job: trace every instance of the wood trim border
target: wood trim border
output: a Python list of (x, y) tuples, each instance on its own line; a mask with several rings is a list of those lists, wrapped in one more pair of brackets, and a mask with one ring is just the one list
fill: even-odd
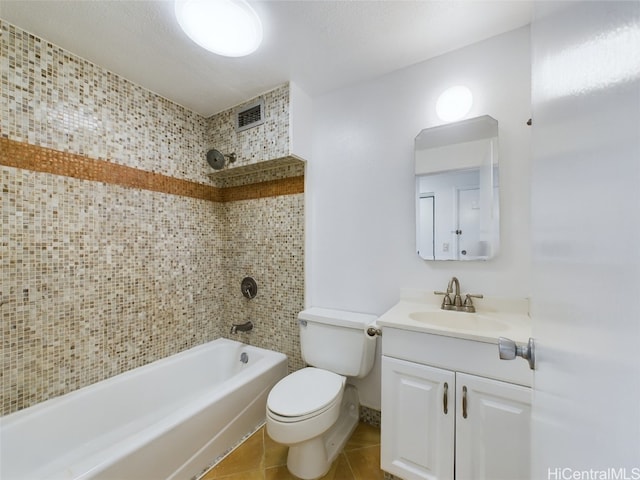
[(131, 188), (146, 190), (216, 202), (228, 202), (304, 193), (304, 176), (293, 177), (233, 187), (221, 188), (146, 171), (104, 160), (97, 160), (82, 155), (64, 152), (0, 137), (0, 165), (33, 171), (69, 177), (82, 180), (95, 181)]

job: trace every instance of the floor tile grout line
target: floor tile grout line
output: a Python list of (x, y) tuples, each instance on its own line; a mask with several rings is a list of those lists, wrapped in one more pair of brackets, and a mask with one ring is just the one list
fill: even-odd
[(373, 444), (364, 445), (347, 449), (344, 450), (346, 451), (350, 451), (373, 447), (380, 446), (380, 443), (371, 443)]
[(353, 480), (357, 480), (354, 472), (348, 457), (349, 456), (345, 454), (347, 453), (342, 452), (341, 455), (343, 455), (347, 464), (347, 468), (348, 467), (351, 474), (351, 476)]
[[(196, 479), (199, 480), (203, 480), (209, 473), (213, 471), (235, 452), (245, 447), (246, 441), (265, 427), (265, 423), (257, 425), (259, 426), (254, 429), (252, 433), (247, 434), (242, 440), (228, 451), (220, 458), (217, 459), (216, 463), (210, 466), (208, 470), (207, 470)], [(212, 479), (224, 478), (217, 475)], [(223, 477), (227, 477), (234, 474), (228, 474)]]
[[(221, 458), (215, 465), (210, 468), (207, 472), (212, 472), (218, 467), (226, 460), (235, 452), (242, 450), (246, 450), (246, 443), (251, 437), (264, 430), (264, 423), (256, 429), (251, 433), (246, 436), (243, 441), (238, 444), (234, 447)], [(263, 462), (261, 457), (260, 466), (256, 469), (243, 470), (241, 471), (231, 473), (221, 476), (216, 473), (212, 480), (222, 480), (233, 477), (235, 475), (245, 473), (256, 470), (263, 470)], [(206, 474), (201, 477), (201, 478), (205, 478)], [(262, 438), (264, 444), (264, 434)]]

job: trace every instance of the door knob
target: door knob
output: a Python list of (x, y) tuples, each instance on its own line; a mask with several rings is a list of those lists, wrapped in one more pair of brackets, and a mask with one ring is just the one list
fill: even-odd
[(533, 338), (529, 338), (527, 345), (518, 345), (513, 340), (503, 337), (499, 337), (498, 343), (499, 357), (504, 360), (513, 360), (517, 355), (528, 361), (530, 367), (533, 371), (535, 368), (535, 346)]

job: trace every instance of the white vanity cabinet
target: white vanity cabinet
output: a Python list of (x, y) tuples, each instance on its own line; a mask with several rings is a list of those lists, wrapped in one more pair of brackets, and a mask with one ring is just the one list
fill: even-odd
[(531, 372), (524, 362), (504, 362), (497, 359), (497, 346), (493, 344), (391, 328), (383, 328), (382, 392), (382, 434), (381, 463), (382, 469), (406, 480), (423, 479), (436, 480), (513, 480), (530, 478), (530, 434)]

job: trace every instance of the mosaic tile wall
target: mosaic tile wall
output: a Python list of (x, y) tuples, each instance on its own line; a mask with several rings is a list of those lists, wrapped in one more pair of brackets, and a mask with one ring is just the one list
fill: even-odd
[(0, 95), (2, 102), (2, 136), (61, 151), (81, 154), (179, 178), (203, 182), (208, 166), (202, 160), (206, 153), (205, 134), (207, 126), (207, 119), (41, 39), (25, 32), (0, 19), (0, 66), (3, 87)]
[[(226, 224), (223, 236), (225, 282), (227, 295), (223, 298), (225, 317), (221, 330), (221, 335), (261, 347), (275, 350), (287, 354), (289, 361), (289, 370), (294, 371), (304, 366), (300, 351), (297, 315), (304, 307), (304, 163), (291, 157), (289, 130), (289, 85), (284, 85), (260, 96), (264, 101), (265, 123), (241, 132), (235, 132), (235, 107), (208, 118), (207, 145), (226, 153), (236, 153), (237, 161), (212, 175), (212, 183), (225, 189), (224, 213)], [(241, 295), (240, 282), (246, 276), (254, 277), (258, 285), (258, 295), (250, 301)], [(242, 323), (248, 320), (254, 322), (254, 329), (249, 333), (230, 334), (231, 323)], [(251, 183), (261, 186), (261, 193), (274, 187), (276, 196), (256, 199), (247, 189)], [(253, 103), (254, 98), (244, 104)]]
[[(225, 336), (258, 346), (279, 351), (288, 355), (290, 370), (296, 370), (304, 366), (300, 353), (297, 315), (304, 307), (304, 194), (266, 198), (257, 200), (232, 202), (224, 204), (227, 226), (224, 232), (225, 268), (225, 284), (231, 294), (224, 298), (224, 310), (227, 316), (224, 321), (223, 332)], [(258, 286), (258, 295), (252, 299), (243, 298), (240, 291), (240, 282), (246, 276), (254, 277)], [(232, 323), (242, 323), (250, 319), (254, 324), (254, 330), (247, 334), (228, 334)]]
[[(212, 185), (206, 176), (211, 170), (204, 160), (209, 141), (210, 121), (94, 65), (0, 20), (1, 115), (0, 136), (5, 145), (29, 144), (36, 158), (52, 157), (63, 162), (61, 170), (76, 168), (68, 161), (87, 165), (95, 159), (134, 168), (136, 177), (151, 178), (149, 172), (163, 175), (161, 191), (87, 177), (29, 170), (31, 162), (13, 158), (0, 169), (0, 300), (1, 338), (0, 353), (0, 412), (4, 415), (221, 336), (229, 336), (230, 321), (244, 321), (248, 315), (256, 319), (256, 329), (246, 341), (289, 354), (292, 367), (300, 366), (295, 315), (303, 304), (303, 183), (292, 178), (275, 189), (275, 197), (217, 203), (218, 197), (188, 196), (193, 182)], [(244, 305), (238, 284), (244, 275), (253, 275), (260, 285), (259, 297)], [(270, 186), (246, 184), (241, 194), (274, 190)], [(179, 191), (167, 190), (165, 184), (176, 185)]]
[[(210, 117), (207, 133), (207, 144), (209, 148), (214, 148), (225, 154), (236, 153), (237, 160), (233, 163), (227, 163), (224, 168), (225, 170), (254, 164), (262, 161), (284, 157), (290, 155), (289, 119), (289, 85), (286, 84), (260, 96), (264, 101), (265, 123), (240, 132), (235, 132), (235, 118), (236, 108), (229, 109)], [(249, 104), (256, 99), (252, 99), (245, 104)]]
[(217, 319), (222, 316), (219, 300), (223, 283), (219, 237), (215, 234), (223, 229), (222, 218), (217, 212), (223, 205), (206, 201), (3, 167), (2, 172), (2, 300), (9, 302), (2, 307), (2, 410), (6, 413), (73, 390), (217, 337)]

